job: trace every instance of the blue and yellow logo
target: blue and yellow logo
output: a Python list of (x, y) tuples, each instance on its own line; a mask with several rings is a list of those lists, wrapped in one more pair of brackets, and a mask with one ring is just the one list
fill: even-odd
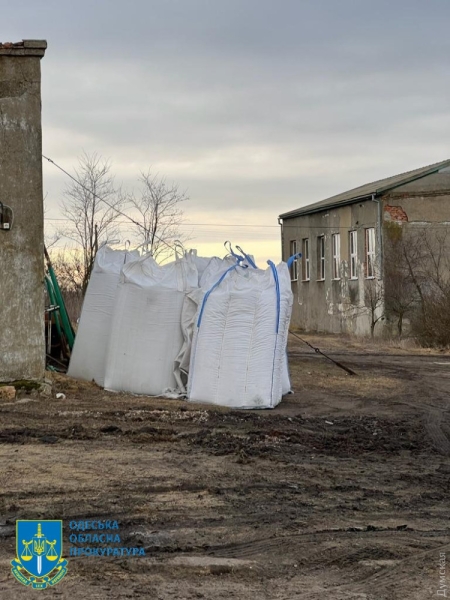
[(31, 585), (35, 589), (44, 589), (48, 586), (53, 586), (61, 581), (67, 572), (67, 560), (62, 558), (62, 520), (42, 520), (37, 521), (25, 520), (17, 520), (16, 525), (16, 557), (11, 563), (13, 576), (21, 583), (27, 586)]

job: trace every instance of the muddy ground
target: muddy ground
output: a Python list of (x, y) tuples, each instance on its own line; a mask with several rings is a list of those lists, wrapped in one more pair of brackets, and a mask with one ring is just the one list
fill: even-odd
[[(53, 396), (45, 399), (23, 393), (14, 401), (0, 401), (0, 598), (4, 600), (34, 597), (80, 599), (150, 598), (156, 600), (206, 599), (413, 600), (438, 597), (441, 553), (450, 558), (449, 513), (450, 441), (450, 355), (358, 344), (337, 337), (306, 338), (358, 373), (350, 376), (294, 338), (290, 345), (290, 367), (295, 391), (273, 411), (233, 411), (179, 401), (111, 394), (93, 385), (54, 374)], [(33, 591), (16, 582), (10, 573), (10, 561), (15, 557), (15, 519), (63, 519), (65, 555), (69, 553), (70, 520), (118, 520), (123, 547), (145, 547), (146, 557), (69, 557), (69, 570), (65, 579), (51, 590)], [(55, 393), (63, 392), (67, 398), (56, 400)], [(450, 587), (450, 565), (445, 576)]]

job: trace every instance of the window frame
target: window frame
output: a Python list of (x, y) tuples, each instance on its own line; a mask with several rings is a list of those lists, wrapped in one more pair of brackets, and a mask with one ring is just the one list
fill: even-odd
[(317, 281), (325, 281), (325, 235), (323, 234), (318, 236), (317, 237)]
[(303, 238), (302, 241), (302, 281), (306, 282), (310, 280), (310, 255), (309, 238)]
[(350, 280), (358, 280), (357, 263), (358, 250), (357, 245), (357, 230), (350, 230), (349, 233), (349, 253), (350, 275)]
[(332, 236), (332, 280), (340, 280), (340, 261), (341, 263), (340, 254), (340, 233), (333, 233)]
[[(298, 281), (298, 260), (299, 259), (295, 258), (292, 263), (291, 267), (289, 268), (290, 272), (291, 282), (295, 282)], [(295, 240), (290, 240), (289, 245), (290, 256), (296, 255), (298, 252), (298, 246), (296, 238)]]
[[(365, 228), (365, 273), (366, 279), (375, 279), (375, 261), (376, 257), (375, 242), (375, 227)], [(370, 247), (372, 244), (372, 248)], [(368, 268), (371, 267), (371, 269)]]

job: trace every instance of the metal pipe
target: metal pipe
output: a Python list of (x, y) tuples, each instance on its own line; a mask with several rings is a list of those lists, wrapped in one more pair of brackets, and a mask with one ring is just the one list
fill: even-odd
[(371, 200), (377, 203), (377, 219), (378, 223), (377, 230), (378, 244), (379, 252), (378, 250), (379, 275), (378, 279), (383, 281), (383, 248), (382, 219), (382, 198), (377, 199), (375, 198), (376, 194), (372, 194)]
[(281, 231), (280, 230), (281, 244), (281, 259), (284, 260), (284, 239), (283, 222), (283, 218), (282, 220), (279, 216), (278, 219), (278, 225), (280, 225)]

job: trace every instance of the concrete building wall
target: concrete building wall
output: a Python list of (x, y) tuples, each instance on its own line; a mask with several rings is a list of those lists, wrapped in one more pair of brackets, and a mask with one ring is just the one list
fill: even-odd
[[(385, 276), (384, 284), (386, 300), (386, 329), (396, 335), (399, 319), (398, 310), (392, 310), (391, 305), (398, 306), (400, 301), (406, 305), (415, 291), (408, 288), (402, 269), (406, 269), (403, 255), (405, 251), (412, 261), (420, 278), (429, 275), (430, 281), (424, 289), (430, 289), (431, 281), (441, 277), (443, 281), (450, 281), (450, 167), (441, 171), (395, 189), (383, 196), (383, 225)], [(409, 330), (409, 311), (403, 319), (403, 333)]]
[[(301, 252), (303, 239), (308, 238), (310, 246), (310, 281), (302, 281), (302, 263), (298, 263), (298, 281), (292, 283), (294, 298), (292, 325), (308, 331), (340, 333), (350, 333), (365, 335), (370, 333), (370, 312), (366, 307), (366, 288), (368, 283), (365, 272), (365, 228), (374, 228), (377, 254), (379, 250), (378, 233), (378, 206), (376, 202), (364, 201), (364, 202), (288, 219), (283, 222), (282, 231), (283, 259), (290, 255), (290, 242), (295, 239)], [(357, 279), (350, 279), (349, 250), (349, 233), (352, 229), (357, 232)], [(332, 278), (332, 236), (335, 232), (340, 234), (340, 268), (339, 279)], [(323, 235), (325, 240), (325, 277), (323, 281), (318, 280), (318, 251), (317, 238)], [(369, 284), (379, 285), (377, 280)], [(383, 309), (379, 307), (377, 312)]]
[(25, 41), (18, 44), (0, 44), (0, 201), (12, 208), (14, 217), (11, 231), (0, 230), (0, 382), (21, 379), (37, 379), (43, 376), (45, 364), (44, 308), (43, 217), (41, 114), (41, 85), (40, 60), (45, 51), (46, 43), (39, 41)]
[[(406, 185), (396, 188), (383, 196), (384, 208), (384, 221), (399, 220), (414, 226), (439, 223), (446, 225), (450, 225), (450, 167), (439, 172), (428, 176)], [(395, 214), (395, 209), (401, 209), (403, 213), (401, 220), (399, 214)]]
[[(297, 240), (298, 250), (302, 252), (302, 239), (310, 239), (310, 281), (302, 281), (302, 264), (298, 264), (298, 281), (291, 282), (294, 298), (292, 325), (308, 331), (312, 331), (366, 335), (370, 333), (372, 306), (376, 303), (375, 317), (384, 314), (384, 318), (376, 326), (374, 334), (395, 333), (398, 319), (389, 309), (389, 299), (398, 293), (398, 283), (388, 266), (399, 263), (399, 257), (395, 254), (400, 245), (391, 242), (402, 238), (406, 244), (426, 236), (430, 246), (448, 258), (440, 264), (441, 269), (450, 263), (450, 177), (450, 168), (446, 167), (438, 172), (390, 190), (374, 201), (366, 200), (349, 205), (286, 219), (282, 225), (282, 240), (283, 260), (290, 255), (290, 241)], [(369, 227), (375, 228), (376, 257), (376, 276), (374, 280), (366, 278), (365, 265), (366, 252), (365, 229)], [(333, 233), (340, 233), (341, 260), (339, 280), (332, 277), (332, 237)], [(349, 233), (357, 230), (357, 278), (350, 279)], [(317, 237), (322, 235), (325, 239), (325, 280), (317, 281)], [(382, 220), (380, 229), (379, 225), (380, 215)], [(450, 278), (450, 272), (444, 276)]]

